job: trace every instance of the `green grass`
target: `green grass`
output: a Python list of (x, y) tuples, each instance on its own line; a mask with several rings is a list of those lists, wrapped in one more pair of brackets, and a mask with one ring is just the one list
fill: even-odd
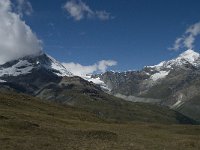
[(66, 150), (70, 149), (81, 150), (83, 149), (90, 150), (161, 150), (167, 149), (174, 150), (200, 150), (200, 126), (188, 125), (168, 125), (152, 123), (132, 122), (116, 123), (109, 120), (103, 120), (89, 112), (68, 106), (63, 106), (47, 102), (43, 102), (39, 100), (25, 95), (11, 94), (10, 93), (4, 94), (0, 93), (0, 149), (5, 150)]

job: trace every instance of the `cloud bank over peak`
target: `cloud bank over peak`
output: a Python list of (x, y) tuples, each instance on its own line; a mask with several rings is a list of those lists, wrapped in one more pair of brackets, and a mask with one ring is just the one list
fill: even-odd
[(108, 20), (113, 18), (110, 13), (106, 12), (105, 10), (97, 11), (92, 10), (88, 5), (83, 2), (81, 1), (83, 0), (71, 0), (67, 1), (65, 5), (63, 7), (74, 20), (79, 21), (86, 18), (86, 19), (90, 19), (95, 18), (103, 21)]
[(197, 36), (199, 36), (200, 34), (200, 22), (198, 22), (190, 26), (189, 27), (182, 36), (177, 38), (172, 48), (169, 49), (174, 50), (179, 50), (181, 48), (193, 49), (194, 48), (194, 44), (196, 40)]
[(8, 61), (20, 58), (29, 55), (37, 55), (41, 53), (42, 49), (41, 42), (37, 37), (32, 31), (30, 27), (23, 21), (20, 15), (14, 12), (12, 6), (14, 7), (10, 0), (0, 0), (0, 64), (2, 64)]
[(68, 71), (72, 72), (74, 75), (81, 76), (85, 76), (89, 74), (92, 74), (96, 72), (100, 73), (104, 72), (109, 68), (107, 67), (111, 67), (117, 65), (117, 62), (113, 60), (102, 60), (92, 65), (88, 66), (84, 66), (80, 64), (72, 62), (68, 63), (62, 63)]

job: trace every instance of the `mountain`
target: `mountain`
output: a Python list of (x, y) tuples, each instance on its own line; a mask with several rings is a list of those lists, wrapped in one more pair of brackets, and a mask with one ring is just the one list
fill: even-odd
[(138, 102), (155, 103), (161, 105), (167, 106), (191, 117), (195, 119), (200, 121), (200, 107), (199, 103), (200, 99), (198, 99), (200, 95), (199, 91), (200, 89), (200, 54), (192, 50), (187, 50), (176, 58), (168, 61), (164, 61), (154, 66), (147, 66), (142, 69), (138, 71), (116, 72), (107, 72), (98, 75), (94, 75), (93, 78), (100, 78), (107, 86), (110, 90), (110, 93), (114, 95), (125, 99), (131, 101)]
[(44, 54), (42, 54), (38, 56), (29, 56), (16, 60), (11, 61), (4, 64), (0, 66), (0, 80), (4, 85), (8, 85), (20, 91), (22, 91), (28, 93), (32, 93), (39, 89), (42, 86), (47, 83), (52, 82), (59, 82), (59, 81), (63, 76), (67, 76), (69, 77), (74, 75), (68, 71), (67, 71), (63, 65), (48, 55)]
[(38, 56), (29, 56), (16, 60), (11, 61), (4, 64), (0, 66), (0, 76), (1, 78), (5, 78), (8, 76), (16, 76), (29, 74), (33, 72), (36, 70), (41, 69), (49, 71), (59, 76), (72, 76), (72, 73), (71, 73), (60, 63), (50, 56), (45, 54), (42, 54)]
[[(70, 105), (82, 109), (84, 109), (95, 114), (101, 118), (105, 119), (109, 119), (117, 121), (137, 121), (148, 122), (171, 123), (196, 123), (193, 120), (179, 113), (174, 111), (167, 108), (154, 105), (128, 102), (121, 99), (113, 96), (104, 92), (100, 86), (90, 81), (90, 82), (80, 77), (74, 75), (66, 70), (61, 64), (51, 57), (45, 54), (39, 55), (41, 56), (31, 57), (31, 56), (8, 62), (0, 66), (0, 91), (13, 92), (28, 94), (42, 99), (48, 101), (52, 102), (56, 102), (63, 105)], [(95, 81), (101, 80), (99, 78), (92, 80)]]

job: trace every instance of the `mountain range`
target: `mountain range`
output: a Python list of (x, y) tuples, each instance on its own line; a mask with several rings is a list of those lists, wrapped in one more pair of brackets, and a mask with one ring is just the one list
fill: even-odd
[(166, 106), (170, 108), (178, 111), (196, 120), (200, 120), (200, 95), (199, 91), (200, 87), (200, 54), (192, 50), (187, 50), (181, 54), (176, 58), (168, 61), (164, 61), (154, 66), (146, 66), (142, 69), (138, 71), (117, 72), (113, 72), (109, 71), (102, 74), (92, 76), (95, 78), (100, 78), (107, 86), (110, 90), (110, 93), (118, 97), (120, 97), (129, 101), (137, 102), (141, 102), (152, 103)]
[(70, 72), (59, 62), (50, 56), (44, 53), (37, 56), (29, 56), (8, 62), (0, 66), (0, 91), (11, 91), (28, 94), (46, 100), (55, 102), (66, 105), (71, 105), (94, 113), (103, 118), (124, 121), (136, 121), (134, 120), (140, 121), (155, 122), (159, 120), (159, 122), (171, 123), (175, 122), (182, 123), (190, 123), (200, 121), (200, 104), (199, 100), (200, 76), (200, 55), (192, 50), (187, 50), (176, 58), (169, 61), (164, 61), (157, 65), (153, 66), (146, 66), (142, 69), (138, 71), (116, 72), (109, 71), (102, 74), (89, 75), (82, 77), (75, 76)]

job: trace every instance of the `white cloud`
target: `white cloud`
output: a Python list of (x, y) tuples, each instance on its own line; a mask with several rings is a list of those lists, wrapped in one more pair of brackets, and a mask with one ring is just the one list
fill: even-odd
[(75, 75), (80, 76), (81, 76), (95, 72), (97, 69), (96, 63), (95, 65), (88, 66), (84, 66), (80, 64), (71, 62), (69, 63), (62, 63), (64, 67), (65, 66), (66, 69)]
[(98, 19), (99, 18), (101, 20), (108, 20), (114, 17), (111, 17), (110, 13), (109, 13), (104, 10), (105, 11), (96, 11), (96, 15)]
[(27, 0), (16, 0), (17, 4), (17, 7), (16, 8), (19, 15), (20, 13), (20, 16), (23, 16), (23, 14), (28, 15), (28, 16), (32, 14), (33, 13), (33, 9), (31, 3)]
[(102, 71), (100, 72), (104, 72), (108, 69), (106, 68), (117, 65), (117, 62), (112, 60), (101, 60), (100, 62), (99, 60), (98, 66), (98, 70)]
[(97, 18), (101, 20), (107, 20), (112, 19), (111, 15), (109, 15), (111, 14), (105, 11), (106, 10), (100, 11), (94, 11), (87, 5), (83, 2), (81, 1), (83, 0), (71, 0), (67, 1), (63, 8), (65, 9), (74, 20), (79, 21), (86, 18), (89, 19), (93, 18)]
[(37, 55), (41, 52), (42, 48), (41, 46), (41, 42), (37, 37), (32, 31), (30, 27), (21, 19), (20, 15), (13, 12), (12, 8), (12, 4), (10, 0), (0, 0), (0, 64), (2, 64), (8, 61), (22, 57), (29, 55)]
[(194, 48), (194, 44), (196, 39), (196, 37), (200, 35), (200, 22), (198, 22), (194, 24), (189, 27), (181, 37), (177, 38), (172, 48), (169, 49), (174, 50), (179, 50), (181, 48), (185, 48), (192, 49)]
[(80, 76), (84, 76), (88, 74), (92, 74), (96, 72), (97, 72), (101, 73), (106, 71), (109, 68), (107, 67), (111, 67), (117, 65), (117, 62), (112, 60), (103, 60), (99, 61), (99, 62), (89, 66), (84, 66), (80, 64), (71, 62), (69, 63), (62, 63), (68, 71), (72, 72), (75, 75)]

